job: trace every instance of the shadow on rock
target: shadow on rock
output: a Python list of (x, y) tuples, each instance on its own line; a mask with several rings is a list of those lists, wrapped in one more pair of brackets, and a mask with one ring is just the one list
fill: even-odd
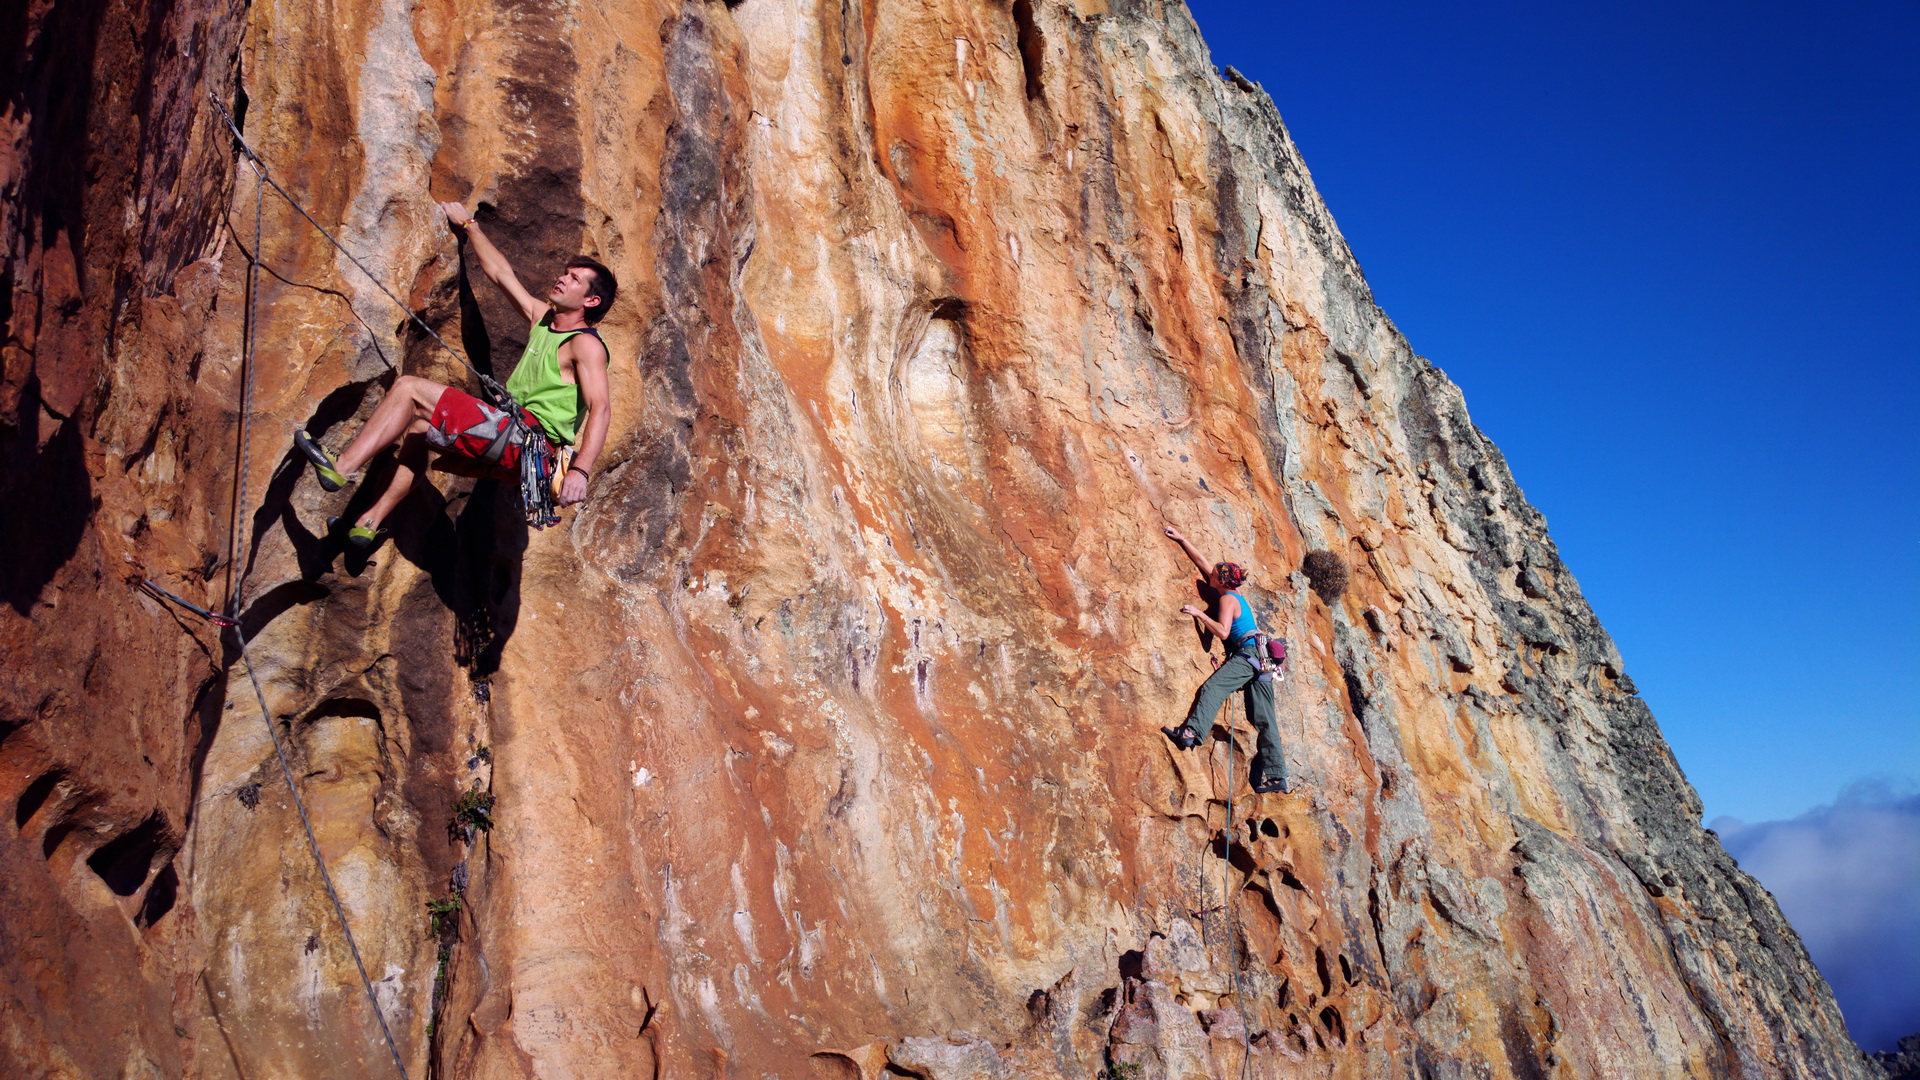
[(447, 500), (427, 485), (395, 515), (391, 548), (428, 575), (438, 599), (454, 614), (457, 628), (454, 659), (478, 681), (495, 673), (505, 646), (517, 626), (523, 558), (528, 545), (528, 532), (513, 484), (482, 479), (466, 495)]
[(0, 594), (21, 616), (29, 613), (41, 592), (77, 550), (95, 508), (78, 416), (64, 418), (44, 444), (38, 438), (42, 405), (39, 380), (35, 376), (22, 388), (17, 414), (0, 435), (0, 504), (8, 509), (0, 515), (0, 550), (8, 554), (0, 563)]
[[(263, 540), (276, 523), (282, 526), (296, 558), (301, 578), (312, 581), (327, 573), (344, 546), (339, 537), (310, 531), (299, 519), (292, 506), (296, 488), (308, 470), (307, 462), (288, 442), (253, 515), (245, 573), (252, 575)], [(371, 383), (351, 383), (328, 394), (304, 423), (304, 429), (317, 438), (356, 413)], [(346, 509), (341, 510), (344, 519), (373, 501), (371, 485), (361, 484)], [(249, 638), (270, 620), (255, 620), (248, 630)]]

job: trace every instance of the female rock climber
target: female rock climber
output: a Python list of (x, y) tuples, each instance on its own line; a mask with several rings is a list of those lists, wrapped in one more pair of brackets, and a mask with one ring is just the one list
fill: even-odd
[(1257, 733), (1257, 748), (1249, 771), (1254, 793), (1287, 793), (1289, 786), (1275, 718), (1272, 681), (1259, 678), (1260, 669), (1254, 657), (1256, 624), (1249, 605), (1235, 590), (1246, 580), (1245, 568), (1230, 562), (1209, 563), (1178, 529), (1168, 525), (1164, 534), (1178, 544), (1216, 592), (1213, 615), (1190, 604), (1181, 607), (1181, 613), (1195, 618), (1203, 628), (1225, 643), (1226, 658), (1216, 662), (1216, 671), (1200, 686), (1185, 721), (1177, 728), (1161, 729), (1182, 751), (1198, 747), (1207, 737), (1219, 709), (1233, 692), (1242, 690), (1246, 714)]

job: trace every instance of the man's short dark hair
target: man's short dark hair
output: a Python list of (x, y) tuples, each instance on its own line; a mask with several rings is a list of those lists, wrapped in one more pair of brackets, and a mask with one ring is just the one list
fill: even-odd
[(611, 270), (599, 262), (581, 255), (568, 261), (567, 268), (584, 268), (593, 272), (593, 281), (588, 285), (586, 295), (599, 298), (600, 303), (582, 308), (582, 316), (588, 324), (598, 323), (607, 313), (614, 301), (617, 291), (617, 280)]

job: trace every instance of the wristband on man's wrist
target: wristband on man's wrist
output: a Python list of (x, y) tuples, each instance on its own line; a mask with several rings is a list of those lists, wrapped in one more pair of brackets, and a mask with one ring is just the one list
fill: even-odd
[(590, 479), (591, 477), (587, 471), (576, 465), (570, 465), (566, 471), (571, 472), (578, 472), (584, 477)]

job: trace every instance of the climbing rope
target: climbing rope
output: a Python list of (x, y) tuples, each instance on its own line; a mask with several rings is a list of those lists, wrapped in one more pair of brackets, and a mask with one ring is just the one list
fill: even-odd
[(263, 691), (248, 653), (246, 639), (237, 625), (231, 628), (260, 710), (261, 718), (272, 740), (281, 769), (304, 830), (312, 858), (322, 880), (344, 938), (350, 951), (369, 1003), (401, 1080), (409, 1080), (408, 1073), (383, 1012), (350, 928), (344, 908), (324, 861), (311, 822), (295, 781), (289, 759), (267, 706)]
[[(246, 634), (237, 621), (247, 572), (242, 531), (245, 515), (256, 348), (257, 298), (263, 225), (265, 185), (271, 184), (290, 202), (294, 202), (268, 174), (264, 164), (242, 140), (240, 144), (256, 174), (256, 215), (253, 247), (249, 253), (241, 362), (242, 386), (237, 439), (238, 472), (230, 528), (230, 585), (224, 618), (196, 608), (230, 632), (258, 703), (259, 710), (302, 825), (311, 854), (356, 967), (366, 995), (401, 1080), (410, 1078), (365, 966), (339, 896), (326, 865), (289, 761), (250, 656)], [(238, 140), (240, 133), (218, 98), (213, 100)], [(145, 580), (147, 588), (161, 592), (180, 603), (186, 603)]]
[[(477, 377), (488, 392), (499, 396), (499, 400), (512, 403), (512, 396), (489, 375), (476, 367), (450, 345), (411, 308), (387, 287), (374, 272), (324, 226), (273, 177), (264, 159), (245, 139), (231, 113), (219, 98), (210, 93), (209, 101), (229, 130), (241, 154), (246, 157), (264, 183), (270, 186), (298, 213), (356, 268), (416, 326), (451, 357)], [(258, 266), (257, 243), (252, 262)]]
[(255, 323), (257, 316), (257, 298), (264, 209), (264, 174), (256, 163), (256, 195), (254, 241), (248, 256), (248, 270), (246, 280), (246, 302), (243, 314), (243, 343), (241, 361), (241, 397), (237, 427), (237, 467), (232, 519), (230, 524), (227, 619), (236, 619), (247, 566), (243, 562), (243, 510), (247, 503), (247, 482), (249, 459), (249, 430), (253, 399)]
[(292, 773), (290, 762), (268, 710), (262, 689), (251, 661), (244, 632), (237, 620), (219, 614), (185, 599), (143, 576), (135, 584), (140, 588), (203, 618), (222, 629), (230, 629), (254, 691), (260, 711), (307, 838), (310, 852), (318, 869), (369, 1000), (395, 1064), (403, 1080), (408, 1080), (408, 1075), (376, 997), (338, 895), (321, 855), (312, 826)]
[(217, 626), (237, 625), (237, 620), (221, 615), (195, 604), (160, 586), (149, 578), (143, 576), (137, 581), (137, 586), (160, 598), (171, 602), (207, 620)]
[[(1206, 933), (1206, 915), (1221, 912), (1227, 930), (1228, 960), (1236, 1008), (1242, 1025), (1243, 1053), (1241, 1075), (1246, 1078), (1251, 1066), (1251, 1030), (1247, 1020), (1238, 959), (1240, 937), (1237, 913), (1233, 900), (1231, 851), (1237, 835), (1234, 826), (1234, 791), (1237, 769), (1237, 745), (1231, 720), (1232, 707), (1230, 703), (1222, 706), (1222, 725), (1226, 731), (1228, 747), (1228, 767), (1226, 777), (1226, 819), (1221, 836), (1223, 861), (1221, 903), (1216, 906), (1187, 911), (1189, 916), (1200, 921), (1202, 934)], [(1204, 859), (1210, 847), (1202, 846), (1196, 853), (1196, 877), (1205, 885)], [(1242, 716), (1247, 717), (1244, 690), (1239, 694)]]

